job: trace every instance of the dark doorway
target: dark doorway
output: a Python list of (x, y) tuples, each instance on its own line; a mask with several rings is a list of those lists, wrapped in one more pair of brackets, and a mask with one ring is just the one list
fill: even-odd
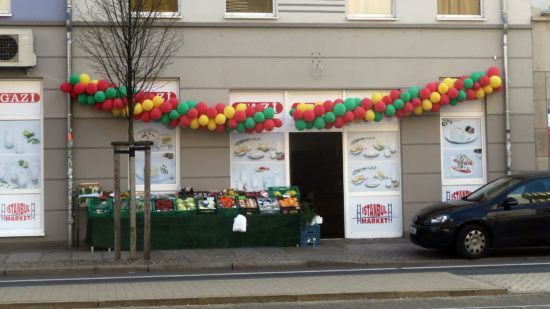
[(323, 220), (321, 227), (321, 238), (344, 238), (344, 210), (343, 177), (342, 133), (290, 133), (290, 168), (291, 184), (299, 187), (302, 201), (310, 202)]

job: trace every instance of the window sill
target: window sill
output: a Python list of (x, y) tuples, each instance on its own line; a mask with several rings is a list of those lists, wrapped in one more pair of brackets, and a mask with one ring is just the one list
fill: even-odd
[(273, 14), (253, 13), (226, 13), (224, 16), (225, 19), (255, 19), (272, 20), (276, 20), (277, 16)]
[(10, 17), (14, 15), (11, 13), (0, 13), (0, 17)]
[(347, 18), (348, 21), (397, 21), (398, 19), (397, 17), (393, 16), (381, 16), (363, 15), (348, 15)]
[[(151, 16), (155, 18), (166, 19), (178, 19), (182, 18), (182, 14), (178, 12), (173, 12), (169, 13), (158, 13)], [(139, 14), (134, 13), (134, 16), (137, 16), (142, 18), (147, 17), (148, 17), (148, 13), (146, 12), (141, 12), (143, 13)]]
[(468, 15), (438, 15), (437, 17), (437, 21), (467, 21), (480, 22), (484, 22), (488, 20), (484, 17), (482, 16)]

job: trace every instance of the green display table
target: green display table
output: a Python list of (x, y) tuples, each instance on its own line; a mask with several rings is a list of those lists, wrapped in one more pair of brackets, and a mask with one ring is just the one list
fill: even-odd
[[(299, 215), (247, 215), (247, 232), (232, 232), (234, 216), (206, 215), (178, 216), (176, 212), (174, 215), (158, 217), (154, 215), (151, 219), (151, 246), (153, 250), (197, 248), (255, 247), (275, 246), (279, 247), (290, 246), (296, 246), (299, 242)], [(87, 225), (87, 243), (96, 248), (113, 248), (114, 235), (113, 228), (113, 218), (88, 218)], [(121, 218), (122, 240), (121, 245), (123, 250), (129, 250), (129, 218)], [(137, 246), (140, 251), (143, 246), (143, 214), (137, 214)]]

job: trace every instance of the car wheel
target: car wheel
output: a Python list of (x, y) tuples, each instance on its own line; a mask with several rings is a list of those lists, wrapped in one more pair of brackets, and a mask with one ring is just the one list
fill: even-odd
[(485, 228), (479, 225), (471, 224), (473, 225), (468, 225), (461, 228), (457, 236), (455, 244), (455, 248), (457, 253), (461, 256), (465, 258), (474, 259), (483, 257), (487, 253), (489, 246), (489, 234)]

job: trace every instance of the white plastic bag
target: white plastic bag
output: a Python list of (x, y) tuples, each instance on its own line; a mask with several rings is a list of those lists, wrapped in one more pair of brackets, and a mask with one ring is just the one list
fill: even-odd
[(240, 214), (234, 218), (233, 231), (234, 232), (246, 232), (247, 222), (246, 217)]

